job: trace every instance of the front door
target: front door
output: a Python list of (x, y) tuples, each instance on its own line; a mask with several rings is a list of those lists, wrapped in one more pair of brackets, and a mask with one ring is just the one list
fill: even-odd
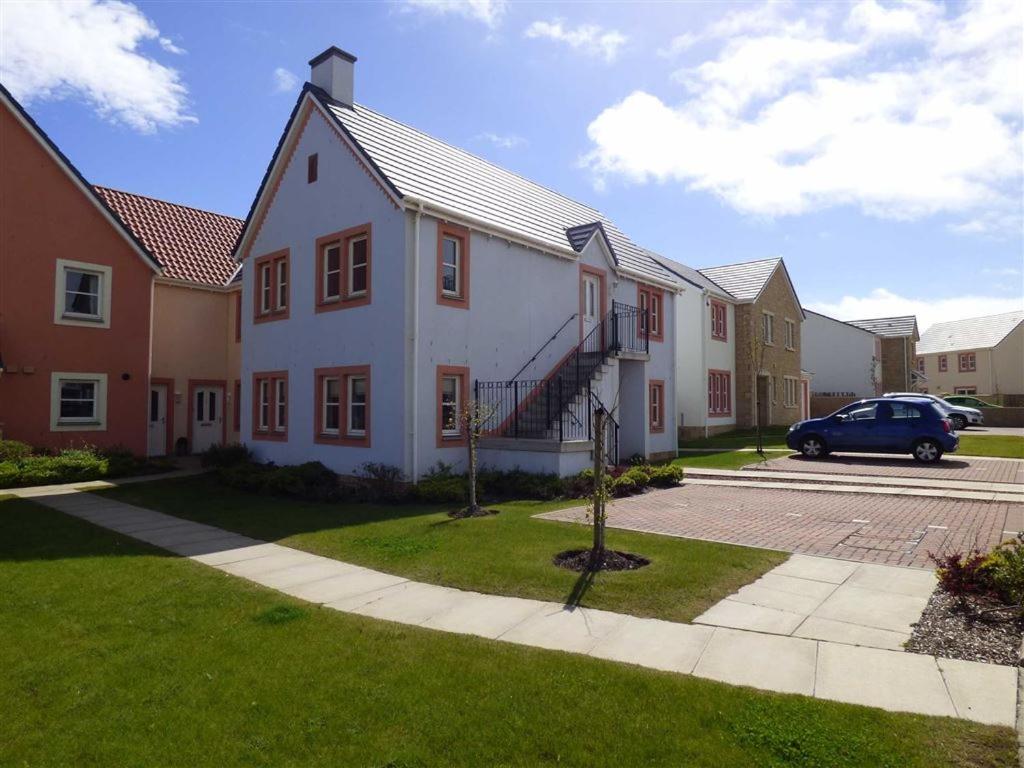
[(582, 333), (584, 338), (601, 322), (601, 298), (602, 280), (600, 276), (585, 272), (581, 276), (581, 303)]
[(148, 442), (148, 456), (161, 456), (166, 454), (166, 446), (167, 428), (166, 419), (167, 397), (167, 385), (151, 385), (149, 407)]
[(193, 395), (192, 453), (201, 453), (213, 445), (221, 442), (222, 436), (224, 392), (222, 387), (203, 385), (194, 388)]

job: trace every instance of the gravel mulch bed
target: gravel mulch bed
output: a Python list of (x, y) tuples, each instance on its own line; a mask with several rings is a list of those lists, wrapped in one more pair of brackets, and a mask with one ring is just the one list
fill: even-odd
[(590, 570), (617, 571), (626, 570), (635, 570), (650, 564), (650, 560), (636, 554), (606, 549), (599, 565), (595, 569), (591, 558), (592, 550), (588, 549), (565, 550), (554, 557), (553, 563), (560, 567), (579, 572), (584, 572)]
[[(913, 627), (912, 635), (905, 648), (909, 651), (949, 658), (1017, 666), (1020, 662), (1020, 651), (1024, 621), (994, 621), (991, 616), (979, 616), (980, 611), (1002, 605), (998, 600), (983, 596), (968, 596), (961, 599), (938, 587), (933, 593), (920, 619)], [(998, 613), (996, 617), (1005, 618), (1007, 613)]]

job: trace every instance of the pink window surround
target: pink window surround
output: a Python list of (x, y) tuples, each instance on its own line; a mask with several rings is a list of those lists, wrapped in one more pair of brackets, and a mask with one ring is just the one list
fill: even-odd
[(711, 327), (711, 337), (716, 340), (724, 341), (728, 341), (727, 306), (725, 303), (712, 299), (710, 303)]
[[(638, 284), (638, 293), (637, 304), (641, 311), (646, 310), (650, 325), (649, 340), (659, 342), (664, 340), (663, 328), (664, 324), (664, 293), (661, 289), (646, 285)], [(644, 320), (642, 313), (640, 329), (642, 333)]]
[(258, 258), (254, 262), (253, 278), (254, 282), (253, 301), (253, 316), (255, 324), (286, 319), (289, 317), (290, 303), (290, 249), (283, 249)]
[[(254, 372), (252, 376), (253, 388), (251, 435), (253, 440), (278, 441), (287, 441), (288, 437), (287, 425), (288, 387), (288, 370)], [(279, 382), (283, 382), (286, 416), (282, 423), (278, 418), (279, 392)], [(262, 390), (265, 383), (267, 391), (266, 402), (268, 412), (265, 426), (261, 426), (261, 411), (263, 404)]]
[(664, 432), (665, 426), (665, 386), (663, 380), (655, 380), (653, 379), (649, 381), (649, 399), (648, 403), (649, 411), (649, 431), (652, 433), (659, 433)]
[(948, 359), (947, 355), (940, 355), (938, 358), (938, 370), (941, 372), (946, 372), (948, 369)]
[[(370, 222), (317, 238), (315, 243), (316, 253), (316, 313), (367, 305), (371, 303), (372, 283), (372, 226)], [(335, 247), (339, 249), (338, 296), (325, 297), (328, 251)], [(365, 240), (365, 265), (354, 264), (353, 244)], [(354, 283), (353, 277), (357, 268), (365, 269), (365, 288), (358, 288)]]
[(711, 369), (708, 374), (708, 416), (715, 417), (728, 417), (732, 415), (731, 388), (731, 372)]
[(960, 353), (958, 356), (958, 372), (972, 372), (976, 371), (976, 353), (972, 352)]
[[(314, 442), (326, 445), (369, 448), (371, 444), (372, 384), (371, 369), (369, 365), (317, 368), (314, 372), (314, 401), (316, 410), (314, 416)], [(362, 435), (350, 435), (350, 384), (353, 379), (365, 379), (365, 428)], [(338, 426), (336, 432), (329, 432), (325, 427), (324, 421), (325, 405), (325, 384), (326, 380), (338, 380), (339, 402)]]
[[(437, 228), (437, 252), (436, 279), (437, 301), (439, 305), (469, 310), (470, 302), (470, 233), (468, 228), (452, 224), (439, 222)], [(446, 239), (454, 240), (458, 245), (457, 283), (454, 294), (444, 290), (444, 244)]]

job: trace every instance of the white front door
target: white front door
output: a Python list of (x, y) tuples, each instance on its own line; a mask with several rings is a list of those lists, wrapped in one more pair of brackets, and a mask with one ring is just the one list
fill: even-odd
[(148, 456), (162, 456), (166, 454), (166, 444), (167, 428), (166, 419), (167, 397), (167, 385), (151, 385), (149, 407), (148, 442)]
[(581, 281), (581, 293), (582, 332), (584, 338), (601, 322), (601, 291), (602, 281), (599, 276), (588, 273), (583, 273)]
[(192, 453), (201, 453), (211, 446), (221, 442), (223, 417), (224, 393), (222, 387), (202, 385), (194, 388), (192, 410), (193, 415), (192, 434)]

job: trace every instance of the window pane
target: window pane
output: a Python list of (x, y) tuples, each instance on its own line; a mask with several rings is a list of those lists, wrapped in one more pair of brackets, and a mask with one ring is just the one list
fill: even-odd
[(208, 402), (209, 410), (208, 417), (211, 422), (216, 420), (217, 406), (217, 394), (214, 392), (208, 392)]
[(205, 393), (201, 391), (196, 393), (196, 417), (199, 422), (205, 421)]
[(337, 431), (339, 428), (340, 416), (340, 385), (339, 380), (334, 378), (324, 380), (324, 423), (323, 428), (327, 431)]
[(364, 433), (366, 429), (366, 379), (362, 377), (351, 377), (349, 381), (349, 432)]
[(457, 293), (457, 271), (455, 267), (446, 264), (443, 266), (442, 279), (442, 290), (449, 293)]
[(62, 382), (60, 386), (60, 418), (88, 419), (95, 417), (95, 404), (96, 386), (94, 382)]
[(442, 291), (455, 294), (459, 293), (458, 277), (460, 244), (458, 240), (446, 237), (443, 241), (442, 248)]
[(287, 307), (287, 289), (288, 267), (287, 261), (282, 260), (277, 263), (278, 290), (277, 305), (279, 309)]
[(340, 296), (341, 260), (341, 250), (339, 246), (331, 246), (325, 250), (325, 262), (324, 266), (325, 270), (324, 295), (325, 298), (334, 298)]
[(361, 238), (351, 242), (351, 272), (350, 293), (358, 293), (367, 291), (367, 246), (368, 242), (366, 238)]
[(95, 316), (99, 314), (99, 275), (75, 270), (66, 270), (65, 275), (65, 311), (75, 313)]
[(441, 413), (442, 431), (446, 433), (457, 433), (459, 429), (458, 416), (458, 377), (442, 377), (441, 394)]
[(151, 390), (150, 397), (150, 422), (156, 422), (159, 418), (159, 393), (155, 390)]

